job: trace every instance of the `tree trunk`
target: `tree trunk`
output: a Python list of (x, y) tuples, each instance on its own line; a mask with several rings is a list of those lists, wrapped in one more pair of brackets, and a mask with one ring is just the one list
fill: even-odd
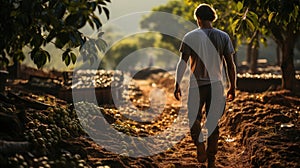
[(247, 46), (246, 61), (248, 66), (250, 67), (251, 63), (252, 50), (252, 46), (253, 44), (251, 41)]
[(276, 49), (277, 60), (276, 65), (280, 66), (281, 64), (282, 52), (281, 47), (278, 43)]
[(295, 89), (296, 81), (295, 74), (295, 70), (293, 60), (293, 51), (295, 43), (295, 38), (291, 37), (288, 37), (283, 44), (281, 49), (282, 51), (282, 60), (281, 64), (282, 76), (282, 88), (285, 89), (289, 90), (293, 90)]
[(253, 73), (257, 73), (257, 61), (259, 53), (259, 44), (258, 33), (256, 33), (254, 37), (254, 41), (252, 42), (251, 53), (250, 69), (250, 72)]
[(20, 71), (21, 67), (20, 69), (21, 66), (19, 62), (14, 62), (14, 63), (12, 66), (8, 66), (7, 69), (9, 73), (9, 77), (13, 79), (19, 78), (20, 76)]
[(247, 65), (250, 71), (250, 73), (256, 73), (257, 71), (257, 65), (258, 51), (259, 45), (258, 36), (259, 32), (260, 31), (256, 30), (251, 38), (250, 42), (248, 43), (247, 48), (246, 59)]

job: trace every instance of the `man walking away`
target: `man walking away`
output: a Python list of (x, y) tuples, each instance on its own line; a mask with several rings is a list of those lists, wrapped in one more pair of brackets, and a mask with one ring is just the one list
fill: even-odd
[[(176, 70), (176, 77), (174, 95), (177, 100), (180, 100), (181, 94), (180, 87), (180, 83), (187, 66), (187, 62), (190, 61), (190, 78), (188, 100), (188, 114), (191, 136), (197, 148), (197, 160), (202, 163), (206, 162), (208, 159), (208, 167), (215, 167), (215, 156), (217, 152), (218, 146), (219, 131), (218, 122), (224, 112), (225, 106), (225, 102), (224, 89), (222, 81), (224, 80), (222, 71), (225, 67), (230, 84), (229, 89), (227, 92), (227, 100), (231, 101), (235, 98), (236, 80), (236, 68), (233, 60), (233, 56), (235, 52), (232, 43), (228, 34), (212, 26), (212, 24), (217, 18), (216, 11), (209, 5), (205, 4), (201, 4), (194, 10), (194, 16), (197, 21), (199, 28), (196, 29), (189, 32), (184, 36), (180, 49), (181, 55)], [(205, 105), (206, 126), (208, 129), (208, 142), (206, 147), (201, 137), (201, 125), (200, 125), (203, 115), (202, 110)], [(223, 67), (225, 61), (225, 66)]]

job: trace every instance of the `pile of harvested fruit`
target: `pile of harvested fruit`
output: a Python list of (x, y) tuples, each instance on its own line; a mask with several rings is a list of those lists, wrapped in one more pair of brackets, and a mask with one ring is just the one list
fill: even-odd
[[(51, 107), (49, 106), (46, 110), (34, 109), (35, 106), (30, 106), (30, 102), (28, 100), (27, 108), (20, 106), (20, 102), (16, 101), (16, 105), (8, 103), (11, 101), (9, 96), (2, 95), (1, 99), (5, 100), (0, 102), (1, 119), (6, 119), (8, 122), (1, 122), (1, 127), (9, 130), (1, 130), (1, 135), (0, 146), (1, 150), (0, 157), (0, 167), (86, 167), (88, 166), (86, 162), (87, 159), (85, 155), (75, 151), (71, 148), (66, 145), (68, 140), (85, 134), (78, 120), (76, 113), (71, 106), (61, 104), (61, 106)], [(36, 98), (36, 102), (43, 96), (30, 96)], [(15, 127), (10, 130), (10, 128), (14, 125), (20, 126), (19, 127)], [(45, 99), (41, 99), (42, 102)]]
[(123, 79), (123, 75), (121, 71), (109, 70), (77, 70), (73, 75), (73, 79), (72, 88), (78, 89), (91, 88), (101, 88), (116, 87), (122, 84)]

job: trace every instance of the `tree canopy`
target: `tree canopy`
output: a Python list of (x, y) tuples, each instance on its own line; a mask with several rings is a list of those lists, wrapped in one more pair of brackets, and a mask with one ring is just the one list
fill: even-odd
[[(104, 13), (108, 19), (109, 17), (109, 11), (106, 7), (107, 3), (110, 3), (110, 0), (76, 0), (78, 1), (60, 0), (1, 0), (0, 13), (1, 18), (0, 25), (1, 37), (0, 46), (0, 63), (4, 66), (8, 64), (10, 59), (16, 62), (24, 60), (25, 56), (22, 49), (26, 46), (30, 48), (30, 57), (37, 66), (38, 68), (42, 67), (45, 63), (51, 59), (51, 55), (44, 48), (47, 44), (52, 43), (54, 44), (56, 48), (63, 50), (62, 59), (65, 63), (67, 65), (76, 61), (76, 56), (72, 50), (82, 46), (89, 40), (79, 29), (88, 24), (94, 29), (99, 29), (102, 23), (98, 16)], [(105, 44), (104, 40), (91, 40), (101, 51)], [(95, 59), (88, 54), (83, 56), (87, 59)]]

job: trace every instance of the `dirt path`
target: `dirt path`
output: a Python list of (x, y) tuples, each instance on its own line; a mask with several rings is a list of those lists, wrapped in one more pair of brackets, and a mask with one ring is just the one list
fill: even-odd
[[(189, 132), (187, 132), (184, 138), (171, 149), (153, 157), (157, 162), (159, 167), (171, 167), (184, 168), (205, 167), (205, 164), (199, 163), (196, 159), (196, 148), (193, 143), (191, 138)], [(243, 149), (242, 145), (237, 142), (235, 137), (229, 137), (231, 136), (227, 128), (221, 128), (221, 133), (219, 141), (219, 150), (217, 155), (217, 159), (216, 166), (222, 168), (234, 168), (247, 167), (248, 163), (247, 162), (250, 158), (245, 153), (245, 149)], [(181, 106), (180, 102), (175, 99), (172, 92), (172, 87), (171, 82), (167, 84), (154, 84), (153, 80), (147, 79), (149, 80), (136, 80), (135, 82), (143, 92), (145, 97), (149, 97), (149, 93), (153, 90), (158, 87), (163, 88), (167, 96), (167, 100), (166, 104), (173, 106), (179, 107)], [(222, 118), (222, 120), (226, 120), (226, 118)]]

